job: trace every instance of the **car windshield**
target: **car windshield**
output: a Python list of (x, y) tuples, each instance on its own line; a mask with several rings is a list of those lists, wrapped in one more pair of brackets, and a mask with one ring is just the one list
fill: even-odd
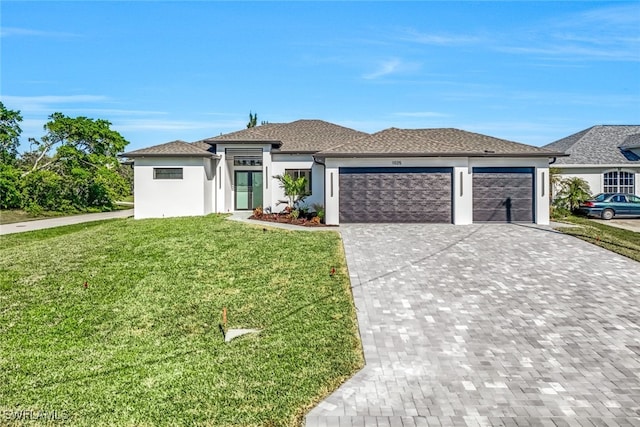
[(600, 202), (605, 200), (605, 199), (610, 194), (602, 193), (597, 195), (592, 199), (595, 201), (596, 201)]

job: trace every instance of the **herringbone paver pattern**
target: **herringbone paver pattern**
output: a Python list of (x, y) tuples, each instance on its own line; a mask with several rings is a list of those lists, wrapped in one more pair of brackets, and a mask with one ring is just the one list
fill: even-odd
[(308, 414), (306, 426), (596, 426), (640, 426), (640, 264), (569, 236), (533, 226), (509, 225), (356, 225), (341, 225), (367, 366)]

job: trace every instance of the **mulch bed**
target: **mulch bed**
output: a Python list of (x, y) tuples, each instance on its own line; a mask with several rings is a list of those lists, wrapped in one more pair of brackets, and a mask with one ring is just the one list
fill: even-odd
[(301, 226), (316, 227), (327, 227), (327, 225), (323, 223), (316, 223), (312, 222), (312, 220), (304, 218), (292, 218), (290, 214), (280, 214), (273, 213), (269, 214), (263, 214), (258, 216), (254, 215), (250, 216), (249, 219), (271, 222), (289, 224)]

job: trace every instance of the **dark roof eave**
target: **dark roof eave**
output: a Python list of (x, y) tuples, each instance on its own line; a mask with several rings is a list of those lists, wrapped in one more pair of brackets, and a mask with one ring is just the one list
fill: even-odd
[(318, 152), (315, 157), (324, 158), (365, 158), (388, 157), (488, 157), (511, 158), (532, 158), (530, 157), (541, 158), (568, 157), (569, 154), (552, 152), (546, 153), (388, 153), (326, 153)]
[(118, 154), (118, 157), (125, 158), (140, 158), (151, 157), (155, 158), (166, 157), (199, 157), (219, 159), (221, 158), (219, 155), (212, 153), (194, 154), (196, 153), (177, 153), (173, 154), (165, 153), (148, 153), (142, 154), (128, 153)]
[(318, 150), (275, 150), (271, 152), (273, 153), (271, 154), (315, 154), (319, 152)]
[(206, 139), (199, 142), (204, 142), (212, 145), (215, 144), (270, 144), (274, 147), (279, 147), (282, 145), (282, 141), (276, 140), (229, 140), (219, 139), (209, 138), (211, 139)]

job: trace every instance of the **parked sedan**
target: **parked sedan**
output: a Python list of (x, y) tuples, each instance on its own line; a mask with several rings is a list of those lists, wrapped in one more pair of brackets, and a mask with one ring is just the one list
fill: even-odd
[(606, 220), (610, 220), (614, 217), (625, 217), (636, 216), (640, 217), (640, 198), (634, 195), (617, 193), (602, 193), (597, 195), (592, 200), (581, 203), (579, 211), (588, 216), (596, 216)]

